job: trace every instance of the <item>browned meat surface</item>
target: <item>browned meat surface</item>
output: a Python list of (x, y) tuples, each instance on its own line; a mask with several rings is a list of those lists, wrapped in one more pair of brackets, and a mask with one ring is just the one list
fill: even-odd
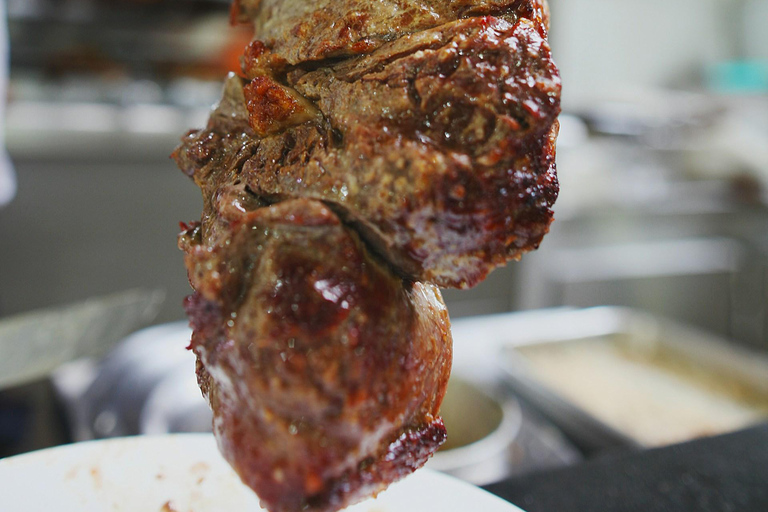
[(329, 209), (315, 201), (299, 199), (230, 216), (219, 229), (190, 228), (180, 237), (192, 283), (198, 291), (186, 303), (194, 329), (191, 347), (198, 356), (198, 381), (214, 412), (214, 428), (222, 453), (270, 511), (335, 510), (376, 492), (422, 465), (446, 438), (438, 412), (450, 370), (451, 350), (448, 317), (438, 291), (433, 285), (404, 282), (370, 254), (355, 234), (346, 229)]
[[(319, 511), (334, 510), (373, 494), (421, 466), (445, 439), (446, 432), (438, 413), (450, 371), (451, 349), (448, 317), (438, 291), (433, 285), (403, 282), (368, 253), (361, 241), (319, 202), (299, 199), (246, 213), (232, 236), (213, 244), (197, 225), (181, 237), (193, 281), (200, 290), (186, 302), (194, 330), (191, 346), (198, 356), (198, 381), (214, 412), (214, 429), (223, 455), (271, 512)], [(218, 281), (234, 263), (238, 279), (226, 279), (211, 293), (210, 281)]]
[(513, 21), (522, 16), (534, 21), (545, 31), (548, 24), (548, 10), (544, 0), (382, 0), (370, 1), (348, 0), (235, 0), (233, 15), (241, 21), (254, 23), (257, 38), (290, 64), (368, 53), (385, 43), (392, 41), (403, 35), (438, 26), (465, 17), (491, 15), (508, 18)]
[(438, 414), (450, 370), (451, 342), (448, 317), (437, 286), (468, 287), (479, 283), (492, 269), (537, 247), (550, 225), (558, 187), (554, 163), (561, 82), (547, 43), (547, 9), (543, 0), (403, 0), (349, 1), (237, 0), (233, 17), (255, 23), (257, 37), (244, 52), (243, 77), (229, 76), (222, 99), (205, 128), (188, 133), (174, 155), (181, 169), (202, 189), (204, 205), (201, 221), (184, 226), (179, 242), (194, 292), (185, 303), (194, 331), (191, 346), (198, 358), (198, 381), (213, 410), (215, 434), (225, 457), (271, 512), (333, 512), (377, 492), (424, 464), (447, 436)]
[[(306, 72), (295, 69), (285, 78), (291, 87), (313, 102), (322, 113), (322, 118), (286, 128), (282, 133), (260, 140), (253, 156), (244, 166), (243, 178), (256, 194), (276, 200), (298, 196), (324, 200), (347, 220), (356, 224), (365, 238), (406, 276), (446, 287), (470, 287), (481, 281), (492, 269), (537, 247), (549, 227), (558, 187), (555, 171), (554, 138), (557, 130), (560, 84), (547, 44), (530, 20), (522, 19), (514, 24), (498, 18), (485, 17), (462, 20), (398, 39), (367, 56)], [(272, 115), (251, 108), (251, 119)]]

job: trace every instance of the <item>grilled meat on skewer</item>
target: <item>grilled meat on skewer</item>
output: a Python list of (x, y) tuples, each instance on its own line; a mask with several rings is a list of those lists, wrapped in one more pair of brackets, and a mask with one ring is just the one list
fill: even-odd
[(554, 159), (561, 84), (547, 44), (548, 12), (542, 0), (383, 0), (372, 2), (265, 0), (236, 0), (232, 17), (254, 23), (257, 38), (244, 50), (243, 77), (229, 76), (221, 101), (204, 129), (189, 132), (174, 155), (181, 169), (203, 190), (204, 207), (201, 221), (185, 226), (179, 240), (194, 293), (185, 303), (194, 331), (191, 347), (198, 357), (198, 381), (214, 412), (214, 432), (225, 457), (271, 512), (333, 512), (377, 492), (421, 466), (446, 438), (438, 412), (450, 370), (451, 344), (447, 314), (436, 286), (464, 288), (478, 284), (492, 269), (537, 247), (548, 230), (558, 189)]

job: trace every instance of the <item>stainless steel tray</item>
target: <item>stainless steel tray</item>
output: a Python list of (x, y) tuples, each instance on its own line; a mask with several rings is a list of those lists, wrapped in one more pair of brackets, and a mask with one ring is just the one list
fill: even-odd
[[(674, 397), (678, 406), (684, 408), (688, 406), (685, 393), (669, 387), (680, 379), (693, 379), (705, 389), (692, 398), (711, 392), (715, 400), (727, 400), (728, 393), (732, 393), (734, 402), (752, 403), (758, 410), (754, 422), (768, 420), (768, 355), (753, 352), (712, 335), (648, 314), (624, 308), (603, 307), (580, 310), (551, 310), (490, 316), (460, 323), (453, 336), (458, 340), (457, 361), (467, 349), (466, 338), (481, 339), (486, 358), (494, 356), (508, 383), (515, 393), (541, 411), (587, 453), (613, 448), (644, 447), (666, 443), (652, 442), (628, 428), (623, 428), (590, 410), (590, 402), (573, 398), (575, 391), (561, 387), (570, 377), (559, 376), (560, 391), (539, 370), (531, 356), (566, 347), (582, 347), (589, 343), (603, 343), (624, 351), (644, 365), (659, 364), (659, 372), (678, 372), (679, 376), (672, 374), (668, 382), (637, 382), (637, 387), (648, 386), (657, 394), (656, 399), (667, 393)], [(603, 381), (606, 394), (613, 394), (612, 400), (621, 406), (621, 373), (607, 365), (614, 372), (617, 384), (612, 387), (610, 381)], [(644, 421), (654, 423), (662, 432), (665, 428), (663, 416), (645, 416)], [(694, 437), (723, 432), (706, 426), (690, 435)], [(668, 377), (659, 373), (655, 381), (663, 381)], [(567, 363), (559, 367), (568, 370)]]

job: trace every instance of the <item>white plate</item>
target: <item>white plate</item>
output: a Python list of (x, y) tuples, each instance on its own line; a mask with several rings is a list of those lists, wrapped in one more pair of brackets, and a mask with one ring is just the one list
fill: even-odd
[[(212, 436), (207, 434), (184, 434), (152, 437), (136, 437), (79, 443), (40, 451), (0, 460), (0, 501), (2, 510), (25, 512), (55, 511), (60, 512), (239, 512), (260, 511), (257, 497), (245, 487), (219, 454)], [(346, 509), (346, 512), (460, 512), (479, 510), (486, 512), (522, 512), (518, 508), (482, 490), (464, 482), (423, 468), (402, 481), (395, 484), (376, 498)]]

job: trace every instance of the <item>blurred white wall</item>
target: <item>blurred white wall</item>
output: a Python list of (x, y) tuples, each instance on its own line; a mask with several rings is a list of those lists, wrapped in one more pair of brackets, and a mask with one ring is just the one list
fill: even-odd
[[(550, 0), (552, 15), (550, 37), (556, 61), (560, 67), (564, 86), (564, 105), (601, 96), (607, 92), (613, 93), (624, 88), (636, 88), (675, 86), (696, 87), (706, 66), (720, 60), (738, 57), (745, 51), (744, 4), (748, 0)], [(759, 29), (756, 21), (754, 31), (763, 37), (768, 20), (763, 19)], [(768, 2), (758, 0), (750, 8), (757, 12)], [(752, 41), (751, 46), (759, 46), (759, 41)]]
[(757, 59), (768, 59), (768, 25), (768, 0), (747, 0), (743, 14), (745, 41), (744, 48), (746, 57)]

